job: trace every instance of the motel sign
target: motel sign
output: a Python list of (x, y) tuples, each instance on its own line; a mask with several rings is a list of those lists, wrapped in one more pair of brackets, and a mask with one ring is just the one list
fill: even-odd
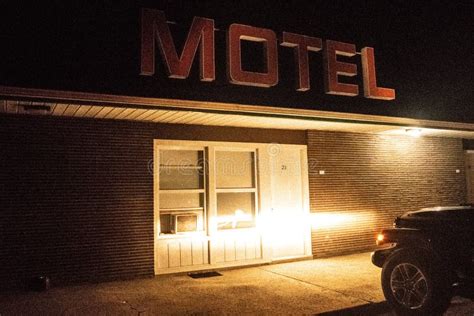
[[(352, 57), (359, 54), (361, 59), (364, 97), (372, 99), (387, 100), (395, 100), (395, 90), (377, 86), (374, 52), (373, 47), (365, 47), (358, 53), (355, 45), (331, 40), (324, 41), (319, 38), (287, 32), (283, 32), (280, 46), (290, 48), (294, 50), (296, 73), (296, 91), (308, 91), (310, 87), (308, 52), (317, 52), (322, 51), (323, 63), (324, 90), (326, 94), (349, 96), (359, 96), (359, 86), (355, 84), (345, 83), (338, 81), (339, 76), (354, 77), (359, 73), (356, 64), (338, 60), (338, 56)], [(215, 53), (214, 20), (201, 17), (195, 17), (190, 27), (182, 52), (178, 54), (163, 10), (141, 9), (141, 75), (152, 76), (155, 72), (155, 65), (156, 47), (158, 46), (169, 78), (182, 79), (188, 78), (196, 53), (199, 49), (200, 80), (207, 82), (215, 81)], [(268, 88), (277, 85), (279, 80), (278, 69), (278, 42), (276, 33), (269, 29), (234, 23), (230, 25), (227, 34), (227, 74), (230, 84)], [(243, 70), (241, 54), (241, 41), (249, 41), (258, 43), (262, 45), (264, 54), (262, 60), (265, 71), (261, 72)]]

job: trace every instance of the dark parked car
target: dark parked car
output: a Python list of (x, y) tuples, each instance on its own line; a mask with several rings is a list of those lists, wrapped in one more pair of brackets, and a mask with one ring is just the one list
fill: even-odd
[(395, 220), (393, 228), (384, 230), (377, 237), (377, 244), (383, 247), (372, 253), (372, 263), (382, 268), (382, 286), (385, 297), (398, 313), (402, 315), (436, 314), (444, 311), (448, 306), (454, 290), (459, 289), (470, 288), (474, 282), (474, 206), (454, 206), (429, 208), (407, 213)]

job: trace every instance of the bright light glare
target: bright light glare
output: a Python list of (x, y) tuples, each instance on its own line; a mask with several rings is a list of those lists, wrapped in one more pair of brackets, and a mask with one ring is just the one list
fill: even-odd
[(384, 235), (380, 233), (379, 235), (378, 233), (376, 240), (376, 244), (380, 246), (381, 245), (385, 244), (386, 243), (385, 241), (385, 237)]
[(272, 213), (268, 212), (261, 214), (257, 220), (257, 225), (259, 232), (274, 242), (281, 239), (289, 240), (297, 238), (300, 238), (302, 232), (304, 232), (309, 229), (308, 222), (308, 218), (309, 214), (306, 214), (300, 209), (295, 208), (290, 211), (285, 209), (281, 212), (276, 212)]
[(326, 229), (355, 228), (353, 227), (369, 227), (373, 226), (375, 221), (373, 212), (348, 212), (344, 211), (338, 212), (333, 211), (331, 212), (320, 212), (311, 213), (310, 221), (312, 228), (317, 230)]
[(313, 213), (311, 218), (311, 222), (312, 228), (317, 229), (325, 229), (332, 228), (340, 226), (346, 226), (350, 224), (355, 221), (355, 216), (350, 214), (330, 213)]
[(411, 129), (406, 129), (405, 131), (407, 135), (414, 137), (420, 137), (422, 134), (422, 130), (418, 128), (413, 128)]
[(236, 211), (235, 209), (234, 215), (224, 216), (219, 216), (218, 219), (218, 225), (221, 227), (231, 223), (232, 227), (232, 228), (236, 228), (238, 223), (241, 222), (248, 221), (252, 221), (252, 215), (250, 214), (245, 214), (241, 209), (237, 209)]

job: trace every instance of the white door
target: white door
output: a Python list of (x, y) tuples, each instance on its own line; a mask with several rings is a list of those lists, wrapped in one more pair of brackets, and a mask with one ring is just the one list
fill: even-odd
[(274, 260), (311, 255), (310, 242), (310, 227), (308, 223), (308, 212), (309, 214), (308, 199), (306, 150), (299, 148), (292, 148), (288, 146), (282, 146), (271, 155), (272, 199), (271, 222), (272, 227), (270, 239), (272, 243), (272, 259)]
[(467, 152), (466, 155), (466, 162), (467, 192), (467, 202), (470, 203), (474, 203), (474, 152)]

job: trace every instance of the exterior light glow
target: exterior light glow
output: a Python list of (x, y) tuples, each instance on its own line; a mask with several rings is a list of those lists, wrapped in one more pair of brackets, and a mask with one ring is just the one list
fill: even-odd
[(294, 214), (288, 213), (274, 213), (268, 212), (263, 214), (257, 218), (257, 227), (260, 233), (265, 236), (266, 240), (271, 244), (276, 245), (284, 240), (288, 243), (293, 240), (297, 240), (301, 237), (301, 232), (307, 229), (310, 221), (309, 214), (305, 214), (299, 209), (294, 209)]
[(375, 220), (373, 212), (366, 212), (362, 213), (342, 211), (340, 212), (329, 212), (320, 212), (312, 213), (310, 220), (312, 228), (318, 230), (328, 230), (353, 227), (358, 227), (374, 225)]
[(422, 133), (422, 130), (418, 128), (414, 128), (412, 129), (406, 129), (405, 131), (407, 135), (414, 137), (420, 137)]
[(236, 211), (235, 209), (234, 215), (224, 216), (219, 216), (218, 219), (218, 227), (222, 227), (230, 223), (232, 226), (232, 228), (236, 228), (238, 223), (240, 222), (247, 221), (251, 221), (253, 217), (249, 214), (245, 214), (241, 209), (237, 209)]
[(347, 226), (355, 220), (355, 216), (349, 214), (327, 213), (319, 213), (313, 214), (311, 224), (314, 229), (325, 229), (343, 226)]
[(384, 243), (384, 238), (385, 238), (383, 234), (378, 234), (377, 237), (376, 241), (377, 245), (380, 245)]

